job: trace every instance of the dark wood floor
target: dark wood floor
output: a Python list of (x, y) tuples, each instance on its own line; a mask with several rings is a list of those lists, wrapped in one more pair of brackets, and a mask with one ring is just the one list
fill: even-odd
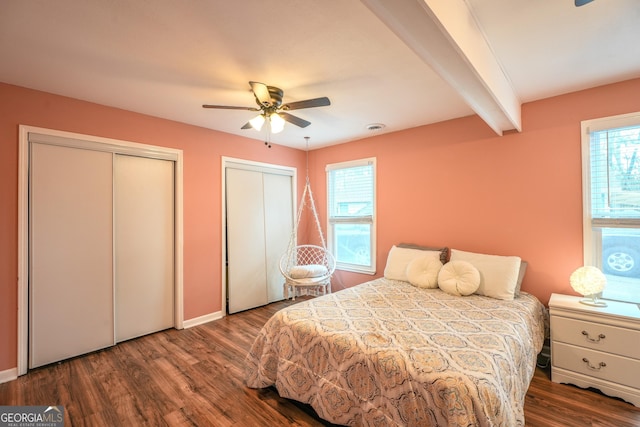
[[(65, 426), (288, 426), (323, 426), (331, 425), (318, 418), (310, 407), (279, 397), (275, 389), (257, 390), (246, 388), (243, 382), (243, 360), (259, 329), (274, 312), (292, 302), (286, 301), (226, 317), (220, 320), (182, 331), (169, 330), (126, 342), (105, 350), (34, 370), (14, 381), (0, 385), (0, 405), (65, 405)], [(548, 370), (537, 369), (526, 399), (525, 412), (528, 427), (604, 426), (619, 427), (640, 426), (640, 409), (622, 401), (604, 396), (594, 391), (550, 382)]]

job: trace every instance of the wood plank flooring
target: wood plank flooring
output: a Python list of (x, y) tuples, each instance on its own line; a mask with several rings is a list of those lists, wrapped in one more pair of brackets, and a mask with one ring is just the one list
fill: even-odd
[[(228, 316), (223, 319), (182, 331), (168, 330), (119, 344), (108, 349), (34, 370), (12, 382), (0, 384), (0, 405), (65, 405), (65, 426), (330, 426), (305, 405), (279, 397), (275, 389), (255, 390), (244, 387), (243, 360), (260, 328), (275, 311), (295, 302), (283, 301), (256, 309)], [(640, 427), (640, 409), (620, 400), (607, 397), (595, 391), (550, 382), (548, 370), (537, 369), (526, 399), (525, 411), (527, 427), (580, 427), (589, 426)]]

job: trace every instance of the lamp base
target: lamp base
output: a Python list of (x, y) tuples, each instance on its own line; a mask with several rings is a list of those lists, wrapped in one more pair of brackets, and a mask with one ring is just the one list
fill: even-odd
[(583, 304), (595, 307), (607, 307), (607, 303), (603, 301), (595, 299), (596, 298), (584, 298), (579, 301), (579, 302)]

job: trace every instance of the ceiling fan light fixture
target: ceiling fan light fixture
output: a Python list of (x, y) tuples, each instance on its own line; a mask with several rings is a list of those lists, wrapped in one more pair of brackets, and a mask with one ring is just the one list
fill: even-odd
[(261, 114), (248, 121), (255, 130), (260, 131), (265, 121), (265, 118), (263, 114)]
[(271, 132), (275, 134), (280, 132), (284, 129), (285, 121), (280, 115), (276, 113), (272, 113), (270, 116), (270, 120)]

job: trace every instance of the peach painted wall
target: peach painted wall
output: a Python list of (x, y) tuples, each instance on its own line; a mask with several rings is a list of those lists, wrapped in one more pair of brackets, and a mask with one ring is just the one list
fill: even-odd
[[(311, 168), (315, 190), (324, 222), (326, 215), (325, 164), (377, 156), (377, 277), (382, 275), (388, 252), (393, 244), (404, 242), (447, 246), (463, 250), (502, 255), (518, 255), (530, 263), (523, 284), (523, 289), (535, 295), (546, 305), (552, 292), (573, 293), (568, 282), (570, 273), (582, 263), (581, 120), (640, 111), (640, 78), (526, 104), (522, 107), (523, 131), (498, 137), (477, 117), (473, 116), (369, 138), (354, 142), (312, 151)], [(354, 285), (373, 277), (356, 273), (336, 272), (333, 290)]]
[[(571, 293), (567, 277), (582, 261), (580, 120), (640, 111), (640, 78), (530, 103), (523, 106), (523, 132), (496, 137), (478, 117), (469, 117), (369, 138), (341, 145), (311, 151), (309, 163), (314, 194), (322, 225), (326, 220), (325, 164), (377, 156), (378, 244), (377, 276), (381, 277), (389, 248), (399, 242), (445, 245), (459, 249), (505, 255), (519, 255), (530, 263), (522, 288), (536, 295), (546, 304), (552, 292)], [(16, 367), (17, 251), (17, 183), (18, 125), (23, 124), (184, 149), (185, 283), (185, 320), (221, 310), (221, 242), (220, 157), (227, 156), (299, 167), (299, 191), (304, 184), (304, 153), (275, 145), (269, 151), (259, 142), (231, 135), (0, 83), (0, 274), (0, 371)], [(337, 271), (333, 284), (334, 290), (355, 285), (373, 276)], [(311, 222), (306, 222), (305, 231), (316, 232)]]
[(77, 100), (0, 83), (0, 331), (0, 371), (17, 367), (17, 246), (18, 128), (21, 124), (181, 149), (184, 155), (184, 314), (186, 320), (222, 310), (221, 293), (221, 157), (226, 156), (256, 161), (297, 167), (299, 171), (298, 189), (302, 190), (304, 183), (305, 157), (304, 152), (275, 145), (268, 149), (259, 141)]

